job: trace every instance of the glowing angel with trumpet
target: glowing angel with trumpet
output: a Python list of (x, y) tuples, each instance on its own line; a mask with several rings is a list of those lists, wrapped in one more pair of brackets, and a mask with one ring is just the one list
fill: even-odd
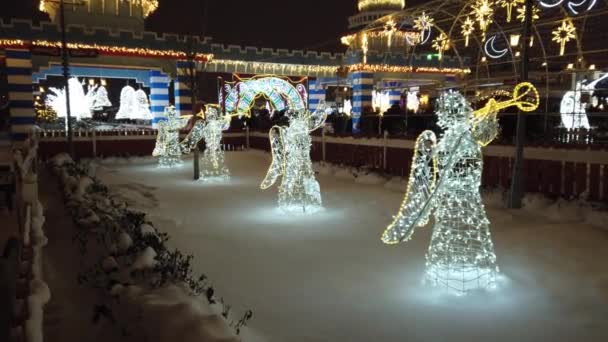
[(310, 213), (318, 211), (322, 206), (322, 201), (319, 184), (315, 178), (310, 155), (310, 151), (312, 142), (310, 133), (323, 126), (327, 118), (326, 107), (322, 102), (314, 113), (306, 110), (289, 110), (286, 114), (289, 120), (289, 126), (275, 126), (269, 131), (272, 154), (272, 162), (266, 176), (261, 185), (262, 190), (268, 189), (277, 182), (278, 178), (282, 177), (279, 189), (278, 200), (279, 208), (286, 212), (299, 213)]
[(205, 150), (202, 159), (200, 176), (202, 181), (206, 181), (216, 179), (226, 179), (230, 177), (230, 173), (225, 163), (225, 158), (221, 143), (222, 137), (222, 132), (229, 129), (232, 118), (233, 116), (243, 116), (239, 114), (231, 115), (220, 115), (220, 107), (217, 105), (205, 105), (205, 111), (198, 114), (196, 118), (201, 118), (194, 125), (188, 136), (184, 140), (181, 144), (183, 153), (189, 153), (198, 146), (198, 142), (204, 139), (205, 143)]
[(386, 229), (382, 237), (384, 244), (395, 244), (410, 240), (416, 228), (427, 225), (434, 213), (432, 238), (426, 258), (426, 281), (460, 294), (476, 289), (486, 289), (495, 286), (495, 277), (499, 271), (490, 232), (490, 223), (486, 215), (480, 192), (483, 162), (481, 148), (494, 140), (498, 133), (497, 113), (502, 109), (514, 106), (525, 112), (532, 112), (538, 107), (539, 97), (536, 89), (531, 83), (522, 83), (516, 86), (512, 101), (498, 102), (491, 98), (484, 108), (474, 112), (463, 95), (455, 91), (445, 92), (438, 101), (438, 124), (444, 131), (439, 142), (433, 131), (425, 131), (417, 138), (408, 186), (402, 206), (392, 222)]

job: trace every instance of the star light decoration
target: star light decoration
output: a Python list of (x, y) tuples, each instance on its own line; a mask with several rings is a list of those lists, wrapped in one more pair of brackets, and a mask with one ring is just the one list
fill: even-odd
[(561, 23), (561, 25), (552, 31), (553, 36), (552, 40), (560, 45), (560, 56), (563, 56), (565, 52), (565, 45), (571, 40), (576, 38), (576, 29), (571, 20), (565, 19)]
[(443, 52), (449, 50), (450, 45), (450, 41), (446, 34), (442, 32), (438, 37), (433, 40), (432, 48), (433, 47), (437, 51), (438, 55), (438, 59), (442, 60)]
[(414, 26), (413, 24), (414, 29), (420, 31), (420, 39), (419, 44), (425, 44), (430, 37), (430, 32), (434, 23), (434, 19), (428, 15), (423, 11), (422, 14), (414, 20)]
[(279, 187), (278, 204), (281, 210), (288, 213), (296, 213), (309, 214), (322, 210), (322, 202), (319, 184), (315, 178), (310, 153), (312, 142), (310, 135), (311, 132), (323, 126), (327, 118), (327, 108), (324, 102), (321, 102), (314, 113), (307, 110), (289, 110), (286, 114), (289, 120), (289, 126), (274, 126), (269, 133), (271, 144), (272, 162), (266, 176), (261, 185), (261, 189), (266, 190), (276, 183), (281, 176), (281, 183)]
[(498, 3), (501, 7), (506, 9), (507, 15), (507, 22), (511, 22), (512, 17), (513, 9), (518, 7), (525, 3), (525, 0), (500, 0)]
[(486, 36), (486, 32), (489, 26), (493, 23), (493, 19), (494, 11), (493, 4), (491, 0), (476, 0), (474, 5), (471, 6), (472, 11), (471, 13), (475, 18), (479, 26), (482, 36), (482, 40), (486, 41), (485, 40)]
[(473, 33), (475, 29), (474, 24), (475, 24), (473, 20), (468, 16), (467, 16), (463, 23), (461, 28), (461, 32), (465, 39), (465, 47), (469, 46), (470, 35)]
[[(525, 21), (526, 12), (526, 8), (527, 7), (524, 6), (517, 8), (517, 18), (520, 22), (524, 23)], [(540, 17), (540, 10), (537, 6), (533, 6), (532, 17), (532, 21), (537, 21)]]
[(416, 228), (426, 226), (434, 215), (431, 241), (426, 257), (425, 281), (433, 285), (442, 287), (446, 290), (461, 295), (473, 290), (494, 288), (496, 284), (496, 277), (499, 272), (490, 231), (490, 222), (487, 217), (480, 192), (483, 163), (482, 148), (496, 138), (499, 129), (497, 115), (499, 110), (513, 106), (527, 112), (535, 110), (538, 106), (538, 91), (530, 83), (522, 83), (515, 87), (513, 99), (501, 103), (491, 98), (486, 107), (474, 112), (463, 95), (455, 91), (446, 92), (439, 98), (437, 107), (438, 125), (444, 130), (439, 142), (433, 131), (424, 131), (416, 141), (410, 176), (404, 200), (398, 213), (382, 235), (382, 241), (387, 244), (396, 244), (410, 240)]

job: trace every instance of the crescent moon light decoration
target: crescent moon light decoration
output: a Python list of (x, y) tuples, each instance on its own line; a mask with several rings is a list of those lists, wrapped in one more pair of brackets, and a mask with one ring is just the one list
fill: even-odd
[[(578, 2), (570, 1), (567, 2), (567, 6), (574, 15), (578, 15), (580, 13), (577, 8), (581, 7), (588, 3), (587, 7), (585, 11), (591, 10), (596, 4), (598, 0), (582, 0)], [(545, 8), (553, 8), (563, 4), (565, 0), (558, 0), (554, 2), (549, 2), (540, 0), (542, 1), (538, 1), (539, 5)]]
[(485, 54), (489, 57), (494, 59), (498, 59), (503, 57), (508, 53), (508, 49), (506, 48), (502, 50), (497, 50), (494, 45), (495, 41), (495, 40), (498, 37), (495, 35), (486, 40), (484, 47)]

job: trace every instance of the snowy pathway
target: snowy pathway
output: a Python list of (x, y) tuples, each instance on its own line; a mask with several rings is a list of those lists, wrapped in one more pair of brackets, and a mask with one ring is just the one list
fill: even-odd
[(524, 213), (490, 208), (489, 212), (499, 265), (505, 277), (501, 289), (492, 294), (476, 295), (461, 298), (441, 295), (420, 284), (424, 269), (424, 255), (430, 239), (429, 229), (420, 229), (411, 242), (394, 247), (384, 246), (380, 240), (382, 230), (399, 207), (403, 194), (377, 186), (359, 184), (332, 176), (319, 176), (326, 211), (311, 217), (284, 216), (275, 209), (276, 189), (261, 191), (258, 186), (269, 164), (269, 156), (256, 152), (233, 152), (226, 154), (233, 179), (225, 184), (204, 184), (191, 182), (191, 162), (176, 170), (158, 170), (154, 164), (107, 164), (97, 170), (102, 179), (121, 191), (151, 215), (157, 228), (167, 231), (172, 236), (171, 245), (195, 256), (195, 269), (208, 275), (222, 297), (237, 310), (254, 309), (250, 336), (245, 341), (299, 342), (318, 341), (330, 342), (409, 341), (608, 341), (608, 233), (582, 224), (555, 223)]
[(45, 342), (94, 342), (121, 341), (118, 329), (104, 325), (108, 322), (101, 322), (97, 325), (92, 324), (93, 306), (102, 302), (96, 301), (98, 292), (93, 288), (82, 286), (77, 283), (77, 276), (82, 267), (81, 262), (82, 258), (76, 245), (71, 241), (75, 231), (71, 218), (67, 216), (55, 177), (45, 175), (40, 183), (41, 189), (41, 202), (45, 210), (46, 221), (44, 229), (49, 241), (44, 250), (44, 261), (43, 266), (44, 278), (51, 291), (51, 301), (45, 306), (44, 327)]

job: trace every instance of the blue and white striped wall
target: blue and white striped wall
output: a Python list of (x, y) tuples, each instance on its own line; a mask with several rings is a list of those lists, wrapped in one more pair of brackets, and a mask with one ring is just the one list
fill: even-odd
[(14, 49), (6, 49), (5, 53), (6, 57), (6, 69), (8, 85), (8, 90), (10, 114), (11, 134), (13, 142), (25, 141), (35, 125), (35, 117), (33, 87), (32, 82), (32, 56), (30, 50)]
[(391, 106), (396, 104), (399, 105), (400, 105), (401, 99), (401, 90), (389, 90), (388, 92), (387, 90), (389, 97), (389, 102)]
[(314, 79), (309, 79), (308, 84), (309, 87), (308, 92), (308, 107), (310, 111), (315, 111), (318, 107), (319, 103), (326, 100), (326, 90), (322, 86), (318, 80)]
[(190, 81), (189, 70), (190, 69), (188, 61), (177, 61), (177, 78), (174, 84), (174, 89), (175, 107), (178, 115), (188, 115), (192, 114), (192, 110), (193, 106), (192, 101), (192, 92), (189, 86)]
[(361, 116), (365, 107), (372, 106), (372, 96), (374, 80), (374, 74), (365, 72), (355, 72), (348, 75), (351, 81), (353, 93), (352, 102), (353, 109), (352, 110), (352, 115), (353, 133), (356, 133), (360, 131), (359, 125)]
[(151, 111), (153, 118), (152, 123), (153, 127), (156, 127), (157, 123), (166, 119), (164, 113), (165, 107), (169, 105), (169, 77), (160, 70), (150, 70), (150, 97)]

